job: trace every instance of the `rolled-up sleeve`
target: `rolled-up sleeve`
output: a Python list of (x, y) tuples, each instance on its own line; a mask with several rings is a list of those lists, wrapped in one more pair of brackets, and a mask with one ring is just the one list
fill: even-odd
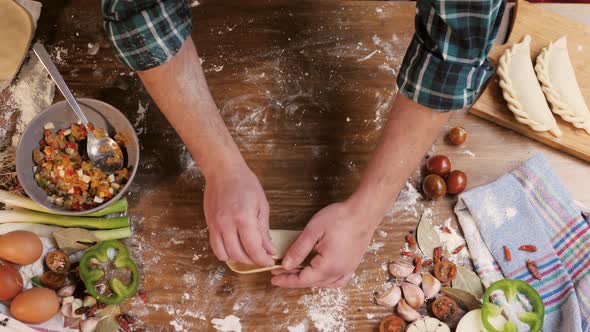
[(137, 71), (147, 70), (167, 62), (178, 52), (191, 32), (192, 26), (192, 17), (190, 8), (185, 0), (162, 0), (158, 1), (152, 0), (102, 0), (102, 9), (107, 37), (111, 42), (118, 58), (122, 63)]
[(445, 111), (461, 109), (473, 103), (487, 80), (492, 76), (494, 69), (487, 56), (495, 40), (505, 7), (505, 0), (448, 1), (440, 0), (418, 0), (415, 21), (415, 33), (407, 50), (397, 78), (398, 90), (405, 96), (422, 105), (438, 111)]

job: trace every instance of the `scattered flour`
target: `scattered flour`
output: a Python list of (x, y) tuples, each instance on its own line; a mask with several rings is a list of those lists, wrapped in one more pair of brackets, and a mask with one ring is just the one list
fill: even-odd
[(382, 230), (377, 230), (376, 235), (377, 233), (377, 236), (384, 238), (388, 236), (388, 233)]
[(28, 62), (24, 65), (17, 79), (16, 83), (9, 88), (10, 95), (8, 104), (20, 112), (16, 126), (16, 131), (12, 139), (12, 145), (16, 146), (26, 126), (38, 113), (52, 104), (55, 92), (55, 86), (53, 82), (49, 77), (43, 66), (33, 54)]
[(365, 61), (369, 59), (374, 55), (375, 55), (375, 54), (380, 52), (379, 50), (375, 50), (366, 56), (362, 58), (357, 60), (357, 62), (361, 62)]
[(366, 315), (367, 319), (372, 320), (375, 316), (374, 314), (368, 313)]
[(215, 318), (211, 321), (215, 329), (221, 332), (240, 332), (242, 331), (242, 327), (239, 318), (233, 315), (229, 315), (222, 319)]
[(384, 243), (382, 242), (373, 242), (373, 243), (369, 245), (367, 250), (370, 251), (371, 251), (376, 253), (380, 248), (384, 247)]
[(467, 155), (471, 157), (475, 157), (476, 156), (472, 151), (468, 150), (464, 150), (460, 152), (462, 153), (461, 154)]
[(190, 7), (196, 7), (200, 5), (200, 2), (196, 0), (195, 0), (190, 3)]
[(450, 234), (442, 230), (442, 227), (434, 227), (440, 239), (443, 246), (443, 250), (448, 254), (444, 255), (449, 258), (449, 260), (456, 264), (460, 265), (464, 265), (469, 264), (469, 253), (467, 247), (463, 248), (459, 253), (455, 254), (450, 254), (453, 250), (461, 245), (465, 245), (465, 241), (462, 236), (459, 235), (454, 228), (451, 227), (451, 218), (448, 218), (443, 225), (452, 232)]
[(391, 216), (398, 212), (403, 210), (405, 211), (412, 212), (417, 218), (418, 214), (417, 208), (420, 203), (418, 201), (424, 200), (422, 196), (417, 190), (410, 182), (406, 182), (404, 190), (402, 189), (393, 207), (387, 214), (387, 216)]
[(307, 322), (302, 322), (298, 324), (293, 326), (288, 326), (287, 328), (288, 332), (306, 332), (308, 329), (305, 323)]
[(298, 302), (308, 308), (307, 314), (313, 323), (315, 328), (320, 332), (344, 332), (348, 331), (348, 322), (346, 318), (345, 312), (348, 305), (348, 297), (339, 289), (313, 289), (314, 293), (302, 297)]
[(138, 100), (138, 104), (137, 117), (133, 125), (136, 130), (138, 136), (139, 135), (140, 135), (147, 132), (145, 117), (146, 119), (146, 113), (148, 105), (143, 105)]
[(183, 325), (176, 320), (173, 320), (172, 322), (171, 320), (169, 324), (173, 326), (175, 331), (179, 332), (180, 331), (184, 331), (184, 329)]

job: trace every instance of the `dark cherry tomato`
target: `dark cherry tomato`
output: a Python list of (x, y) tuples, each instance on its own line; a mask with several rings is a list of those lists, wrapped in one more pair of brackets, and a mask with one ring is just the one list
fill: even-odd
[(422, 187), (423, 191), (427, 197), (434, 200), (438, 200), (446, 194), (447, 188), (446, 184), (443, 178), (438, 175), (434, 174), (430, 174), (424, 179)]
[(66, 277), (66, 275), (53, 272), (54, 271), (48, 271), (43, 273), (41, 277), (41, 281), (42, 285), (48, 288), (52, 289), (57, 290), (61, 288), (65, 285)]
[(449, 138), (452, 143), (456, 145), (463, 145), (467, 138), (467, 132), (464, 128), (459, 126), (460, 127), (455, 127), (450, 130), (449, 134)]
[(383, 318), (383, 319), (380, 324), (379, 331), (380, 332), (404, 332), (406, 329), (406, 324), (404, 320), (400, 317), (396, 315), (392, 314)]
[(457, 268), (455, 264), (447, 260), (442, 260), (435, 264), (434, 269), (434, 274), (437, 279), (443, 283), (448, 283), (452, 281), (456, 276)]
[(441, 155), (437, 155), (428, 159), (426, 164), (427, 170), (430, 174), (435, 174), (444, 177), (451, 171), (451, 163), (448, 157)]
[(467, 177), (465, 173), (459, 170), (454, 170), (450, 172), (446, 179), (447, 191), (451, 194), (458, 194), (464, 191), (467, 185)]
[(69, 256), (65, 253), (61, 251), (56, 250), (49, 253), (45, 258), (45, 262), (48, 268), (55, 273), (64, 274), (68, 272), (70, 268), (70, 263)]
[(460, 311), (458, 305), (454, 300), (447, 296), (441, 295), (433, 302), (432, 307), (432, 311), (435, 317), (444, 322), (449, 322), (455, 320)]

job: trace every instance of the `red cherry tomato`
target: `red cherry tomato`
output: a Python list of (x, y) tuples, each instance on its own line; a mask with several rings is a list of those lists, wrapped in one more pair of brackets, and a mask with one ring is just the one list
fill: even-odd
[(447, 189), (448, 193), (453, 194), (458, 194), (464, 191), (467, 185), (467, 177), (465, 173), (459, 170), (454, 170), (447, 175), (446, 181)]
[(446, 184), (443, 178), (435, 174), (430, 174), (424, 179), (422, 187), (423, 191), (428, 198), (435, 200), (439, 199), (445, 195), (447, 191)]
[(437, 155), (428, 159), (426, 165), (427, 169), (430, 174), (435, 174), (444, 177), (451, 171), (451, 163), (448, 157), (441, 155)]
[(449, 297), (445, 295), (441, 295), (434, 301), (431, 308), (434, 316), (444, 322), (449, 322), (455, 319), (459, 313), (459, 308), (457, 304), (454, 300)]
[(404, 320), (400, 317), (396, 315), (392, 314), (387, 316), (381, 321), (379, 329), (379, 332), (402, 332), (406, 330), (406, 324)]
[(460, 127), (455, 127), (450, 130), (449, 134), (449, 138), (452, 143), (456, 145), (463, 145), (467, 138), (467, 132), (464, 128), (459, 126)]

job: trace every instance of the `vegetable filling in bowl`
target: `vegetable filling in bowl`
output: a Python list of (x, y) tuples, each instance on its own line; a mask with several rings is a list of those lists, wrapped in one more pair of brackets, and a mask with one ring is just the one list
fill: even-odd
[[(84, 125), (72, 124), (69, 128), (61, 129), (54, 133), (52, 123), (45, 124), (44, 138), (39, 141), (40, 148), (33, 151), (33, 160), (35, 164), (33, 168), (35, 181), (48, 195), (49, 201), (58, 206), (75, 211), (86, 210), (98, 206), (115, 196), (128, 180), (131, 172), (129, 168), (123, 168), (113, 173), (106, 173), (93, 165), (86, 153), (87, 130), (93, 131), (97, 137), (106, 135), (101, 128), (94, 129), (90, 124), (88, 130)], [(120, 146), (124, 147), (126, 139), (117, 133), (114, 138)], [(117, 150), (120, 158), (124, 158), (123, 151)]]

